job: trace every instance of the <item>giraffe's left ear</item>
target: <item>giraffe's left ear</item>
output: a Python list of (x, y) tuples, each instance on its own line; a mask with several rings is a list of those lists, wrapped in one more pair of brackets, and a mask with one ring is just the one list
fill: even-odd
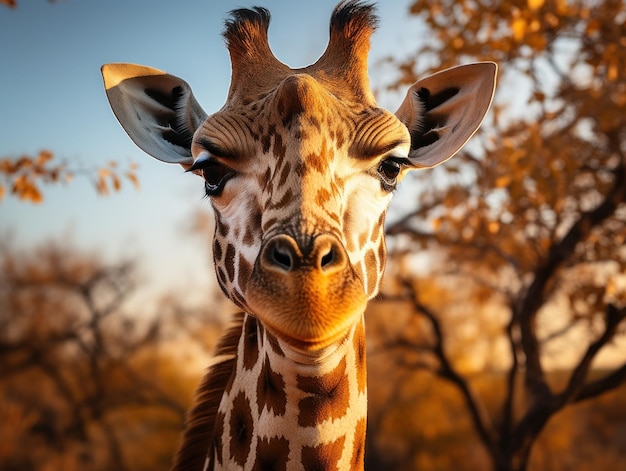
[(447, 160), (459, 151), (479, 127), (490, 106), (495, 89), (497, 66), (494, 62), (481, 62), (447, 69), (420, 80), (411, 86), (404, 101), (396, 112), (398, 119), (406, 125), (411, 135), (411, 148), (408, 159), (417, 167), (423, 168), (435, 166)]
[(106, 64), (101, 68), (108, 99), (116, 117), (133, 142), (144, 151), (159, 160), (170, 163), (178, 163), (186, 167), (192, 164), (191, 147), (192, 138), (195, 131), (203, 122), (207, 116), (195, 99), (188, 84), (182, 79), (153, 68), (132, 64)]

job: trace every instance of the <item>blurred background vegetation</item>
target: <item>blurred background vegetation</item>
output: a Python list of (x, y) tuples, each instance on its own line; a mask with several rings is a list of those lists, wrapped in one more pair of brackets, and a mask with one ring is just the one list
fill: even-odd
[[(501, 67), (494, 107), (480, 131), (463, 152), (440, 168), (413, 174), (403, 187), (417, 188), (413, 206), (404, 201), (402, 214), (387, 223), (390, 258), (383, 291), (368, 311), (369, 417), (366, 469), (377, 470), (561, 470), (620, 469), (626, 466), (626, 6), (621, 0), (588, 1), (546, 0), (480, 2), (473, 0), (417, 1), (411, 4), (410, 14), (422, 20), (432, 38), (424, 47), (373, 65), (384, 72), (385, 82), (375, 82), (379, 95), (395, 93), (430, 71), (476, 60), (494, 60)], [(224, 310), (231, 309), (215, 288), (207, 287), (205, 301), (190, 305), (183, 294), (166, 296), (149, 312), (138, 313), (132, 299), (142, 279), (137, 274), (142, 260), (108, 260), (76, 250), (67, 240), (19, 251), (7, 240), (0, 245), (0, 464), (1, 470), (168, 470), (187, 409), (225, 321)], [(116, 165), (77, 172), (66, 163), (55, 163), (53, 152), (43, 151), (39, 156), (0, 159), (0, 195), (46, 205), (41, 182), (67, 181), (74, 173), (92, 178), (96, 191), (120, 190), (125, 179), (138, 186), (135, 168), (121, 169)], [(211, 217), (197, 214), (192, 233), (210, 233)], [(401, 189), (396, 198), (413, 198), (413, 193)]]

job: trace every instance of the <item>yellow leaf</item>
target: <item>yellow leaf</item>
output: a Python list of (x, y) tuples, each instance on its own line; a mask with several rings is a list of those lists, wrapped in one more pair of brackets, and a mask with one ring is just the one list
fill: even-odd
[(5, 189), (4, 186), (0, 185), (0, 202), (3, 198), (5, 193)]
[(526, 20), (522, 17), (514, 19), (511, 25), (513, 33), (513, 36), (515, 40), (519, 41), (523, 39), (526, 31)]
[(536, 10), (542, 7), (544, 3), (544, 0), (527, 0), (527, 4), (529, 9), (532, 10)]

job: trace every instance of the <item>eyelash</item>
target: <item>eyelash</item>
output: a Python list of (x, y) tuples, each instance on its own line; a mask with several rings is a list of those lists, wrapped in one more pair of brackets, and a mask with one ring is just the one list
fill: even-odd
[(205, 192), (207, 197), (215, 197), (221, 194), (227, 182), (235, 176), (235, 171), (228, 166), (224, 165), (208, 154), (200, 156), (187, 171), (196, 171), (200, 170), (205, 181)]

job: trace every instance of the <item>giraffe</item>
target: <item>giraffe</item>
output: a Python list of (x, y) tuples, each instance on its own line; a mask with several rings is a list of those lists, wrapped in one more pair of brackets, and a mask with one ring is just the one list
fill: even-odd
[(231, 61), (232, 80), (224, 107), (208, 116), (196, 101), (187, 82), (154, 68), (130, 64), (105, 64), (101, 70), (110, 107), (129, 136), (143, 151), (162, 161), (179, 164), (188, 172), (200, 175), (216, 218), (213, 251), (217, 280), (224, 293), (241, 309), (218, 344), (215, 364), (209, 368), (198, 389), (196, 403), (190, 411), (173, 470), (258, 469), (296, 470), (301, 469), (348, 470), (363, 469), (367, 403), (364, 313), (367, 302), (378, 292), (385, 263), (384, 217), (394, 190), (410, 169), (430, 168), (451, 158), (475, 132), (491, 104), (497, 68), (494, 63), (474, 63), (445, 70), (413, 83), (395, 114), (378, 107), (369, 86), (367, 67), (370, 39), (378, 21), (373, 6), (357, 0), (344, 0), (337, 5), (330, 20), (330, 39), (325, 52), (313, 65), (293, 70), (275, 58), (268, 44), (269, 11), (259, 7), (231, 11), (223, 33)]

